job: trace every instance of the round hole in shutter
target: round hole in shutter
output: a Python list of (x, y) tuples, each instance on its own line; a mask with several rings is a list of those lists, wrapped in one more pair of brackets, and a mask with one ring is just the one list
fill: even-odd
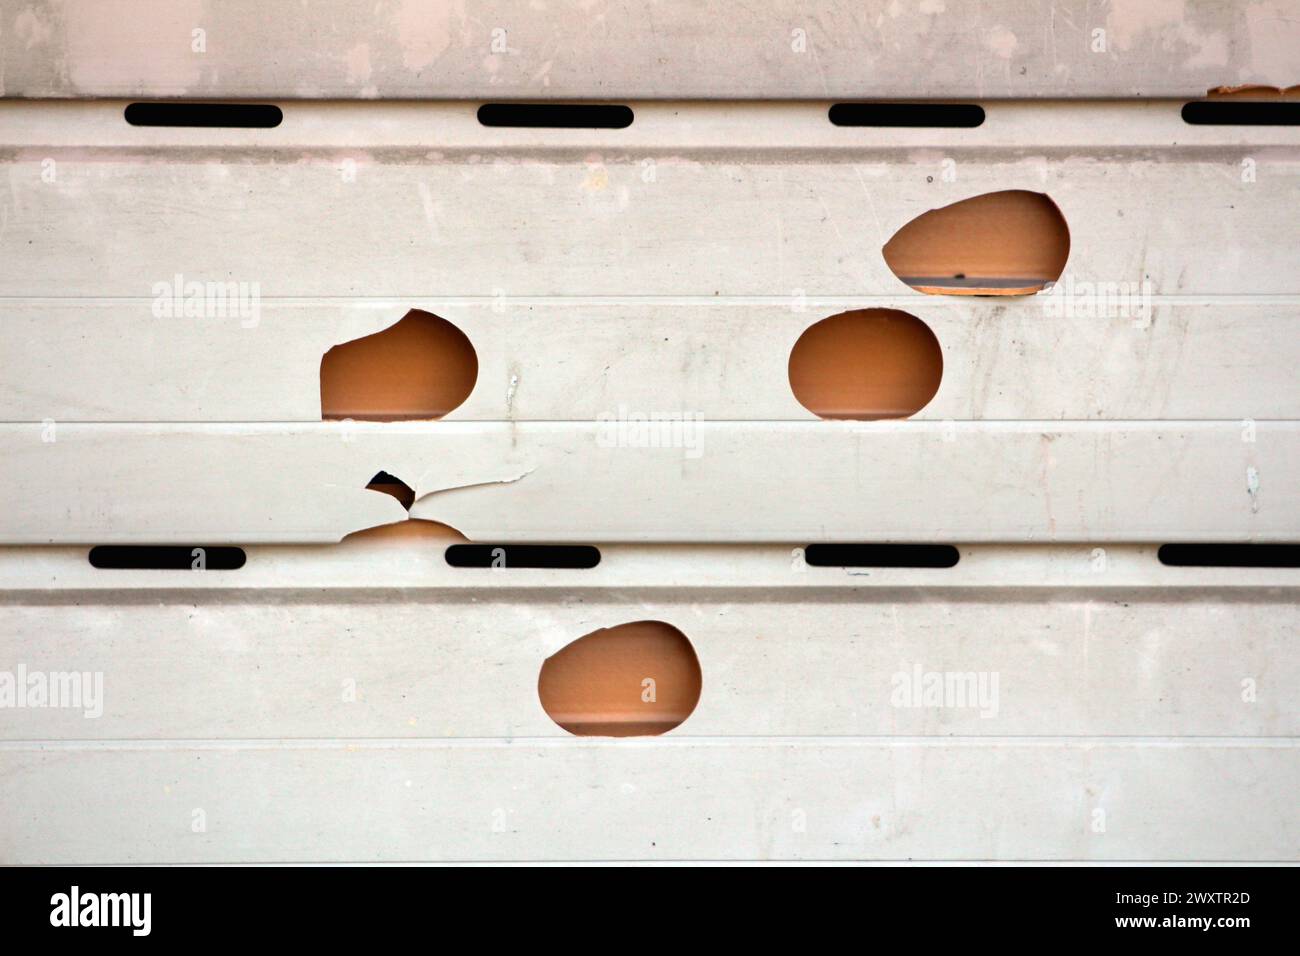
[(541, 703), (549, 716), (566, 731), (579, 736), (648, 736), (662, 734), (684, 723), (698, 703), (702, 685), (701, 668), (690, 641), (678, 629), (662, 621), (636, 621), (594, 631), (575, 640), (544, 661), (539, 677), (538, 690)]
[(789, 361), (789, 381), (795, 397), (805, 408), (822, 418), (867, 420), (908, 418), (923, 408), (936, 395), (942, 375), (943, 361), (939, 341), (925, 323), (909, 313), (890, 309), (863, 309), (841, 313), (822, 320), (805, 330), (793, 347)]
[(473, 390), (478, 374), (478, 357), (468, 337), (448, 320), (420, 310), (411, 310), (397, 323), (379, 332), (332, 347), (322, 358), (320, 372), (322, 420), (353, 419), (363, 421), (427, 420), (440, 418), (463, 403)]

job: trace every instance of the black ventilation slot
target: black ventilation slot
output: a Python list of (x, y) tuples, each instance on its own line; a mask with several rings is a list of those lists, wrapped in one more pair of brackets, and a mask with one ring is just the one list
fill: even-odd
[(829, 108), (829, 119), (833, 125), (847, 127), (967, 128), (979, 127), (985, 120), (985, 110), (976, 104), (880, 103), (836, 103)]
[(1186, 103), (1181, 110), (1183, 121), (1192, 125), (1300, 126), (1300, 102), (1225, 101), (1199, 101)]
[(1300, 544), (1164, 544), (1158, 550), (1158, 558), (1165, 566), (1184, 567), (1282, 568), (1300, 568)]
[(445, 559), (450, 566), (460, 568), (589, 569), (598, 565), (601, 557), (598, 548), (591, 546), (511, 545), (494, 544), (459, 544), (449, 546), (445, 553)]
[(281, 124), (283, 117), (281, 109), (276, 105), (253, 104), (165, 102), (147, 103), (130, 103), (125, 109), (125, 120), (133, 126), (154, 127), (247, 128), (274, 128)]
[(243, 548), (226, 546), (145, 546), (110, 545), (93, 547), (89, 553), (89, 562), (93, 567), (102, 569), (211, 570), (235, 570), (244, 566), (246, 558)]
[(960, 556), (957, 548), (950, 545), (895, 544), (812, 544), (805, 547), (805, 561), (809, 566), (824, 567), (940, 568), (950, 568), (957, 564)]
[(622, 129), (631, 125), (634, 118), (633, 110), (626, 105), (564, 104), (534, 104), (492, 103), (480, 106), (477, 113), (478, 119), (483, 126), (493, 127), (594, 129)]

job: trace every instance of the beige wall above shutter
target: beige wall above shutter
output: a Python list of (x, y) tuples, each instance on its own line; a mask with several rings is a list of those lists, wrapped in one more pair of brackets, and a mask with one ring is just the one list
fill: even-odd
[(87, 97), (597, 99), (620, 98), (925, 98), (1194, 97), (1216, 87), (1255, 84), (1284, 87), (1299, 83), (1300, 5), (1296, 0), (1161, 2), (1150, 0), (926, 0), (915, 2), (820, 0), (722, 0), (705, 5), (644, 0), (596, 0), (591, 3), (429, 0), (313, 0), (309, 3), (232, 0), (1, 0), (0, 16), (0, 95), (26, 97)]

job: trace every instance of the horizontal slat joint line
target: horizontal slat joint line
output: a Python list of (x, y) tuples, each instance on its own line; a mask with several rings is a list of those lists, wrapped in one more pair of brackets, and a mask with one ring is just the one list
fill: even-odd
[(485, 738), (325, 738), (170, 739), (91, 739), (0, 741), (0, 752), (139, 751), (356, 750), (519, 749), (546, 747), (598, 748), (693, 747), (912, 747), (972, 746), (977, 747), (1131, 747), (1300, 749), (1300, 737), (1144, 736), (981, 736), (977, 735), (929, 736), (701, 736), (677, 735), (642, 738), (609, 738), (558, 736), (543, 737)]
[[(549, 606), (576, 592), (591, 600), (634, 600), (644, 596), (668, 606), (701, 603), (759, 590), (780, 596), (762, 599), (763, 604), (801, 604), (828, 599), (857, 604), (895, 603), (902, 597), (913, 599), (920, 593), (942, 592), (947, 600), (960, 604), (1036, 605), (1053, 594), (1060, 601), (1100, 606), (1130, 595), (1150, 604), (1210, 603), (1227, 599), (1259, 605), (1295, 604), (1300, 589), (1300, 570), (1271, 568), (1261, 570), (1289, 572), (1288, 582), (1255, 579), (1236, 582), (1215, 579), (1206, 583), (1183, 577), (1167, 581), (1156, 578), (1113, 585), (1093, 585), (1068, 581), (1038, 583), (1019, 580), (946, 582), (938, 579), (871, 581), (857, 575), (820, 584), (784, 585), (765, 580), (749, 584), (734, 582), (698, 584), (679, 580), (630, 584), (620, 580), (589, 584), (568, 576), (528, 586), (469, 583), (462, 585), (364, 585), (348, 580), (335, 584), (325, 581), (309, 584), (191, 588), (141, 584), (115, 595), (107, 587), (126, 588), (126, 582), (105, 582), (105, 589), (52, 587), (41, 591), (0, 588), (0, 607), (59, 607), (76, 604), (103, 607), (182, 605), (197, 601), (258, 604), (258, 593), (274, 594), (276, 605), (367, 604), (400, 602), (406, 604), (461, 603), (471, 594), (476, 602), (487, 606), (541, 598)], [(672, 600), (673, 593), (689, 593), (689, 598)]]
[[(910, 429), (935, 431), (952, 426), (983, 429), (987, 426), (1024, 426), (1023, 430), (1053, 430), (1053, 426), (1081, 426), (1089, 430), (1114, 431), (1127, 427), (1162, 428), (1183, 425), (1225, 425), (1240, 427), (1243, 417), (1183, 419), (1159, 418), (1142, 419), (992, 418), (943, 420), (930, 419), (837, 420), (815, 419), (739, 419), (707, 418), (696, 421), (699, 426), (736, 425), (752, 428), (764, 427), (830, 429), (856, 432), (860, 430), (897, 431)], [(93, 428), (106, 427), (128, 427), (150, 437), (150, 429), (177, 430), (196, 427), (204, 429), (233, 427), (264, 430), (278, 429), (340, 431), (345, 427), (341, 420), (272, 420), (238, 421), (196, 420), (192, 421), (90, 420), (60, 419), (58, 425)], [(367, 430), (376, 434), (482, 428), (486, 425), (590, 427), (605, 424), (600, 419), (448, 419), (414, 419), (390, 422), (349, 420), (346, 426), (354, 433)], [(1300, 425), (1300, 418), (1252, 418), (1252, 422), (1285, 425)], [(0, 420), (0, 426), (42, 426), (42, 420)]]
[[(762, 294), (594, 294), (590, 295), (531, 293), (504, 295), (467, 294), (436, 292), (359, 295), (259, 295), (258, 301), (264, 305), (311, 308), (322, 303), (342, 302), (379, 309), (448, 307), (476, 305), (617, 305), (628, 303), (651, 305), (760, 305), (789, 306), (793, 296)], [(873, 307), (906, 307), (959, 309), (969, 311), (982, 308), (1004, 310), (1010, 305), (1045, 304), (1047, 293), (1015, 298), (1012, 302), (1000, 297), (966, 297), (862, 292), (846, 293), (808, 294), (799, 300), (805, 310), (822, 306), (860, 306), (867, 301)], [(1153, 305), (1300, 305), (1300, 293), (1257, 292), (1177, 294), (1153, 293), (1148, 297)], [(27, 306), (78, 304), (83, 305), (152, 304), (156, 297), (145, 295), (0, 295), (0, 303)], [(1278, 321), (1291, 321), (1291, 317), (1282, 315)]]
[[(920, 864), (946, 866), (1018, 866), (1028, 864), (1050, 867), (1078, 866), (1093, 867), (1111, 867), (1124, 864), (1178, 867), (1219, 866), (1226, 867), (1249, 866), (1258, 867), (1291, 865), (1288, 861), (1266, 860), (1187, 860), (1026, 858), (994, 860), (980, 857), (960, 858), (911, 857), (846, 859), (805, 857), (794, 859), (781, 857), (691, 858), (624, 858), (564, 857), (507, 859), (487, 858), (466, 859), (426, 858), (380, 861), (343, 859), (315, 860), (235, 861), (203, 862), (204, 867), (358, 866), (363, 867), (382, 867), (412, 865), (447, 866), (498, 866), (523, 865), (533, 866), (598, 864), (603, 865), (667, 866), (683, 864), (802, 866), (889, 866), (901, 864)], [(188, 867), (190, 863), (145, 861), (133, 860), (129, 865), (116, 861), (87, 861), (76, 864), (82, 866)], [(30, 867), (52, 864), (23, 864)]]

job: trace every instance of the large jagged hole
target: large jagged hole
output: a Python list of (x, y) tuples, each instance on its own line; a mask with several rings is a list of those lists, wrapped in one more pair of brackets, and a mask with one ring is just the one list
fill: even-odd
[(795, 397), (806, 409), (823, 418), (867, 420), (907, 418), (919, 411), (936, 395), (942, 376), (942, 352), (936, 337), (925, 323), (908, 313), (889, 309), (866, 309), (841, 313), (822, 320), (805, 330), (792, 349), (789, 361), (789, 381)]
[(882, 249), (886, 263), (894, 274), (914, 290), (929, 294), (984, 295), (1023, 295), (1037, 292), (1060, 277), (1068, 257), (1070, 242), (1068, 228), (1059, 208), (1046, 195), (1022, 190), (1009, 190), (980, 195), (923, 213), (900, 228)]
[[(409, 518), (403, 520), (356, 531), (345, 536), (344, 541), (383, 542), (408, 542), (415, 539), (428, 539), (444, 544), (448, 542), (463, 543), (468, 540), (459, 531), (447, 525), (429, 520)], [(399, 478), (385, 471), (380, 471), (366, 484), (366, 489), (393, 497), (409, 512), (415, 498), (415, 491)]]
[(676, 628), (662, 621), (637, 621), (595, 631), (573, 641), (543, 663), (537, 684), (541, 704), (551, 719), (568, 732), (581, 736), (645, 736), (662, 734), (682, 724), (698, 704), (702, 685), (700, 666), (690, 641)]
[(420, 310), (410, 310), (399, 322), (380, 332), (332, 347), (322, 358), (320, 372), (322, 420), (353, 419), (375, 421), (423, 420), (440, 418), (467, 400), (477, 380), (478, 362), (474, 348), (463, 332), (447, 320)]
[(384, 471), (379, 471), (366, 486), (367, 490), (371, 490), (390, 495), (399, 501), (405, 509), (409, 511), (414, 501), (415, 495), (413, 489), (400, 479)]

